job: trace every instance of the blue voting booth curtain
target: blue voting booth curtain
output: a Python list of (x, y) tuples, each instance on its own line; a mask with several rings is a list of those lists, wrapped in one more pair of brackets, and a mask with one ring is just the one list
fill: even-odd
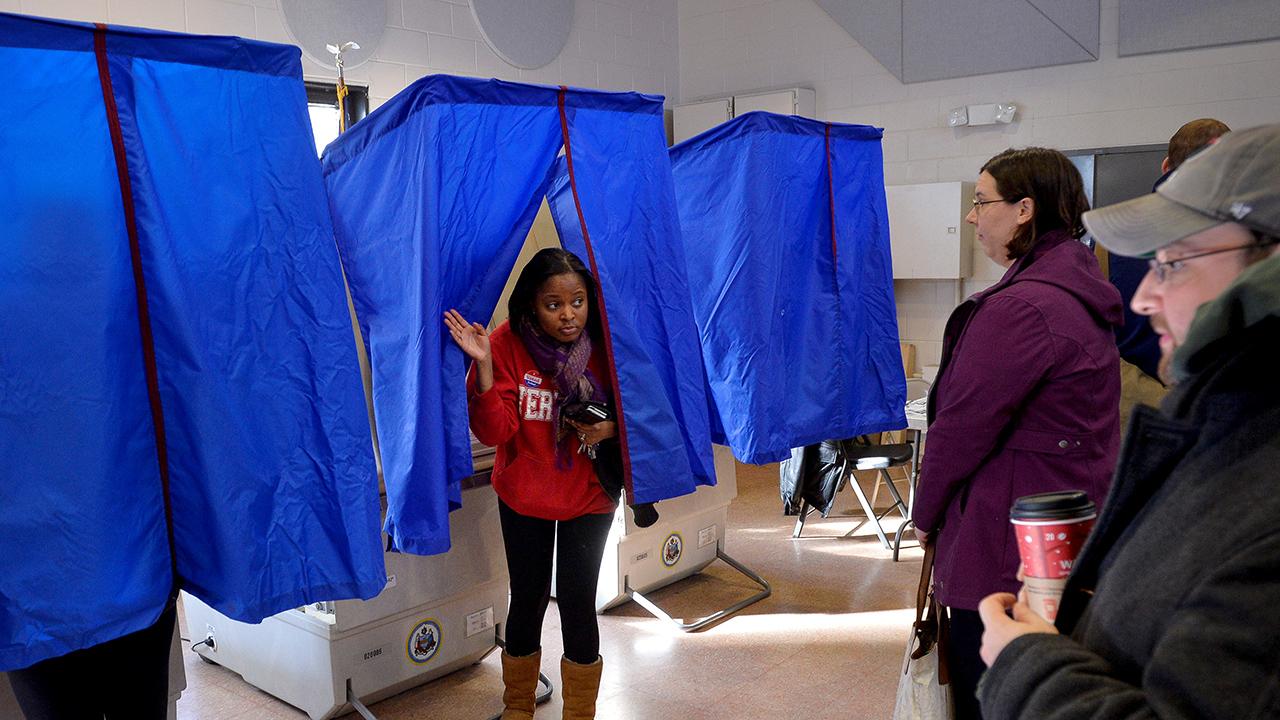
[(325, 150), (323, 162), (335, 230), (370, 361), (374, 407), (389, 505), (384, 528), (396, 549), (417, 554), (437, 554), (449, 550), (448, 511), (461, 506), (460, 482), (472, 472), (465, 390), (466, 358), (443, 330), (442, 313), (453, 307), (470, 320), (490, 318), (541, 201), (540, 193), (561, 141), (555, 91), (504, 83), (486, 83), (437, 76), (421, 79), (346, 132)]
[(24, 103), (0, 128), (0, 213), (7, 225), (0, 247), (0, 546), (0, 670), (13, 669), (125, 635), (154, 623), (175, 587), (182, 587), (232, 618), (250, 621), (316, 600), (374, 596), (384, 583), (376, 480), (352, 333), (307, 116), (298, 49), (240, 40), (110, 28), (0, 14), (0, 62), (17, 69), (6, 88)]
[[(655, 100), (632, 94), (611, 94), (444, 76), (423, 77), (328, 146), (322, 161), (338, 242), (372, 367), (374, 404), (389, 504), (385, 528), (395, 548), (419, 554), (445, 553), (450, 547), (448, 512), (460, 505), (460, 481), (472, 472), (464, 378), (468, 360), (443, 330), (442, 313), (450, 308), (481, 322), (490, 317), (553, 177), (564, 134), (559, 107), (562, 97), (575, 114), (589, 108), (624, 124), (614, 127), (596, 120), (587, 121), (592, 134), (608, 134), (608, 138), (579, 140), (590, 157), (627, 130), (641, 128), (643, 134), (626, 142), (649, 144), (647, 155), (596, 159), (635, 182), (628, 195), (617, 195), (591, 181), (580, 189), (584, 205), (621, 213), (632, 207), (652, 207), (652, 217), (637, 217), (635, 228), (591, 230), (598, 247), (619, 245), (619, 254), (601, 249), (599, 268), (618, 274), (627, 248), (650, 247), (675, 217), (668, 190), (655, 176), (654, 154), (662, 152), (661, 136), (654, 134)], [(695, 326), (680, 285), (662, 313), (666, 327), (641, 331), (626, 322), (637, 315), (627, 303), (651, 300), (657, 289), (639, 285), (660, 278), (680, 284), (681, 276), (642, 268), (630, 288), (603, 287), (608, 311), (620, 315), (619, 326), (607, 328), (619, 372), (633, 488), (637, 498), (655, 500), (686, 493), (708, 478), (711, 463), (695, 407), (705, 396), (687, 378), (700, 359), (689, 341)], [(668, 351), (654, 346), (670, 337), (677, 343)]]
[[(567, 97), (565, 112), (570, 151), (559, 159), (549, 203), (563, 246), (589, 263), (601, 284), (620, 396), (635, 502), (654, 502), (695, 491), (698, 484), (715, 484), (704, 377), (696, 328), (689, 305), (685, 264), (663, 125), (661, 98), (638, 95), (629, 96), (636, 107), (617, 107), (609, 101), (617, 95), (579, 91)], [(571, 177), (568, 160), (574, 163)]]
[(763, 463), (784, 459), (792, 447), (904, 427), (905, 382), (900, 361), (880, 145), (881, 131), (873, 127), (832, 124), (753, 111), (676, 146), (671, 152), (690, 285), (712, 400), (715, 440), (727, 443), (742, 462)]

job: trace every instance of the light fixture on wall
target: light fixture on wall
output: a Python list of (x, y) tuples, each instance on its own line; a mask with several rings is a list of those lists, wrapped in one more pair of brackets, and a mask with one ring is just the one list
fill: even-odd
[(950, 127), (985, 125), (1001, 123), (1008, 124), (1013, 120), (1017, 110), (1017, 106), (1011, 103), (968, 105), (954, 108), (949, 111), (947, 122)]

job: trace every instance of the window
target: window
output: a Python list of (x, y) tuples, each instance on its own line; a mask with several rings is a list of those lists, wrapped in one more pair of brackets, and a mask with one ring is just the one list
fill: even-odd
[[(311, 124), (318, 154), (322, 153), (325, 147), (339, 135), (339, 124), (337, 90), (336, 83), (324, 83), (307, 81), (305, 85)], [(368, 114), (368, 96), (367, 89), (349, 84), (346, 101), (349, 124), (354, 124)]]

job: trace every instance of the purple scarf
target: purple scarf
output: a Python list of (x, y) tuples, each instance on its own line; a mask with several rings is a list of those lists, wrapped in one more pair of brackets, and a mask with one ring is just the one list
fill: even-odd
[(571, 427), (561, 419), (561, 410), (566, 404), (586, 400), (605, 402), (606, 396), (598, 380), (587, 368), (592, 352), (592, 342), (585, 327), (573, 343), (562, 343), (546, 335), (526, 317), (519, 320), (516, 330), (542, 375), (553, 377), (558, 393), (553, 399), (553, 422), (556, 429), (557, 467), (563, 469), (572, 464), (572, 457), (577, 449)]

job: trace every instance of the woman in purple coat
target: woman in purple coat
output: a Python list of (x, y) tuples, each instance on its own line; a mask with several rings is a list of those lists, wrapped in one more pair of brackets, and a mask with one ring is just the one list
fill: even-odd
[(974, 225), (984, 255), (1007, 269), (1000, 282), (960, 304), (946, 324), (940, 370), (929, 399), (928, 449), (923, 463), (913, 515), (921, 542), (937, 542), (934, 586), (937, 599), (951, 610), (951, 635), (948, 656), (958, 719), (981, 717), (974, 691), (985, 667), (978, 654), (983, 627), (976, 610), (981, 599), (992, 592), (1017, 593), (1019, 557), (1009, 517), (1010, 505), (1019, 496), (1066, 489), (1084, 490), (1099, 504), (1106, 496), (1118, 451), (1119, 359), (1112, 328), (1123, 321), (1120, 294), (1103, 276), (1092, 251), (1082, 243), (1081, 214), (1089, 209), (1079, 172), (1060, 151), (1040, 148), (1003, 151), (982, 166), (967, 222)]

